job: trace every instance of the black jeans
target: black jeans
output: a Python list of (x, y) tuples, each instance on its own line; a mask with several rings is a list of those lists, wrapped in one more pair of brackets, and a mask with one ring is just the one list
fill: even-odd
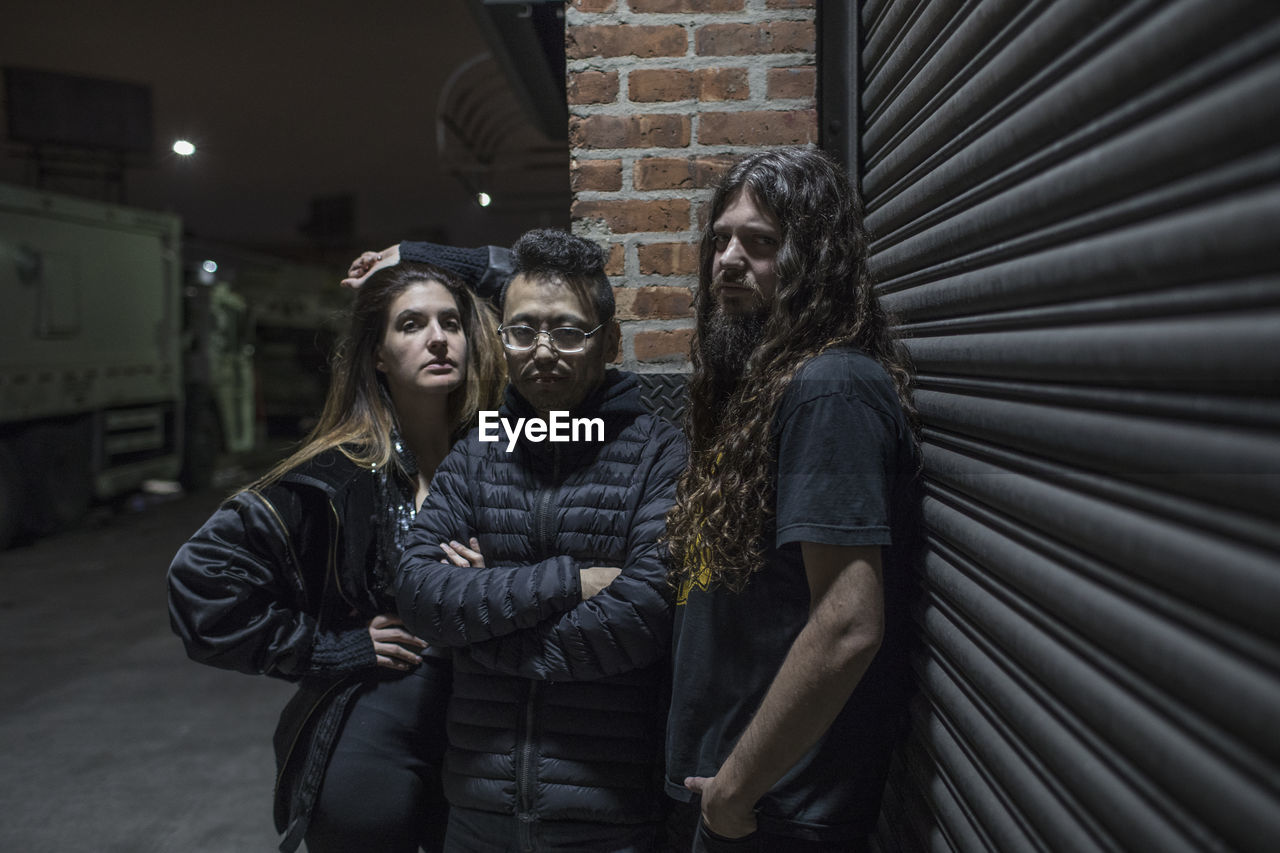
[(429, 851), (442, 851), (448, 813), (441, 782), (441, 765), (445, 740), (445, 711), (451, 687), (450, 661), (428, 657), (408, 674), (379, 669), (377, 677), (354, 698), (328, 765), (306, 836), (307, 853), (415, 853), (420, 846)]
[(515, 815), (494, 813), (455, 807), (450, 812), (446, 849), (450, 853), (542, 853), (546, 851), (583, 851), (587, 853), (651, 853), (654, 849), (658, 824), (615, 824), (559, 820), (522, 820)]

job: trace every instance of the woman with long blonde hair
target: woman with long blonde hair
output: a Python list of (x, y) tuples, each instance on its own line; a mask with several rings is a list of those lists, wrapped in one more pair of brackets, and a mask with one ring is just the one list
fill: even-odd
[(177, 554), (169, 570), (170, 621), (193, 659), (211, 665), (295, 681), (299, 689), (282, 713), (275, 737), (278, 770), (274, 815), (284, 851), (295, 849), (305, 838), (309, 852), (439, 850), (448, 812), (440, 782), (444, 716), (451, 680), (450, 659), (407, 632), (397, 614), (390, 586), (407, 532), (437, 465), (482, 409), (496, 409), (506, 378), (492, 308), (472, 293), (491, 250), (435, 247), (436, 264), (404, 263), (375, 271), (356, 292), (347, 333), (334, 358), (332, 383), (319, 423), (300, 449), (258, 480), (228, 499)]

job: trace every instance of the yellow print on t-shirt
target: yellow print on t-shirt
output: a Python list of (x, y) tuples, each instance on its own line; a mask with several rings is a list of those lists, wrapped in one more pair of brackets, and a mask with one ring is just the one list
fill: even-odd
[(702, 545), (700, 536), (693, 546), (687, 553), (685, 557), (686, 564), (692, 566), (693, 570), (682, 579), (677, 593), (676, 606), (684, 606), (687, 602), (689, 593), (694, 586), (705, 591), (710, 588), (711, 576), (706, 550)]
[[(704, 591), (709, 590), (711, 585), (710, 559), (701, 537), (699, 535), (692, 546), (685, 554), (685, 564), (694, 568), (682, 580), (677, 593), (676, 606), (684, 606), (687, 602), (689, 593), (695, 586)], [(715, 470), (722, 458), (722, 453), (717, 455), (711, 467), (712, 474)]]

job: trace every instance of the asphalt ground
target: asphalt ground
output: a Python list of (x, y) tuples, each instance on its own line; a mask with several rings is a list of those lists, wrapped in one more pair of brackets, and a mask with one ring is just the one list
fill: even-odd
[(164, 574), (175, 551), (208, 517), (228, 488), (164, 499), (136, 497), (113, 510), (99, 508), (82, 528), (0, 552), (0, 823), (0, 851), (129, 851), (272, 851), (279, 840), (270, 819), (274, 766), (270, 743), (277, 715), (293, 689), (284, 682), (215, 669), (189, 661), (168, 623)]

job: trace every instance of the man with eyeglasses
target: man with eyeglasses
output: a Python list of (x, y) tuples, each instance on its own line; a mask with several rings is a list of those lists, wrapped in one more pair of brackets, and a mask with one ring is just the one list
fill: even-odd
[(515, 275), (504, 291), (501, 332), (511, 381), (501, 415), (512, 422), (561, 414), (604, 421), (603, 440), (540, 441), (524, 432), (514, 444), (481, 441), (475, 429), (453, 449), (437, 470), (395, 580), (400, 613), (409, 631), (430, 643), (454, 649), (455, 674), (449, 711), (445, 787), (451, 806), (447, 850), (653, 850), (662, 813), (662, 748), (667, 706), (666, 658), (671, 638), (671, 597), (659, 540), (686, 454), (678, 429), (645, 411), (635, 375), (607, 367), (620, 347), (612, 293), (600, 247), (562, 231), (544, 228), (526, 234), (514, 245)]

